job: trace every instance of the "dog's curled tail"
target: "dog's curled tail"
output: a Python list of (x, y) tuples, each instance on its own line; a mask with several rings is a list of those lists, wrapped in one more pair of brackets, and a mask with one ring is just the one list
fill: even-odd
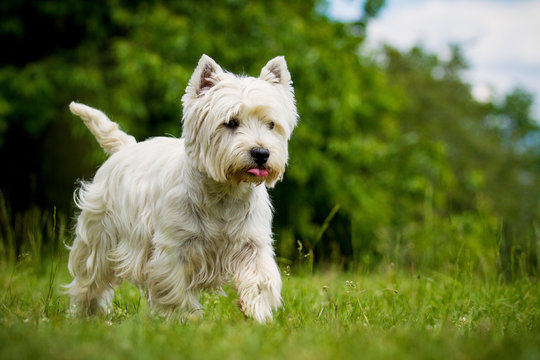
[(69, 106), (72, 113), (80, 117), (101, 146), (107, 154), (111, 155), (119, 151), (122, 147), (136, 143), (135, 138), (120, 130), (118, 124), (113, 122), (101, 111), (80, 103), (71, 102)]

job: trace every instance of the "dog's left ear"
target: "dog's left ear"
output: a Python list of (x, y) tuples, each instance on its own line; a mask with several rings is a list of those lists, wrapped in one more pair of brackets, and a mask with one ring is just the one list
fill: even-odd
[(213, 87), (216, 83), (216, 75), (223, 73), (222, 68), (211, 58), (207, 55), (203, 54), (199, 61), (197, 66), (193, 73), (189, 83), (187, 91), (190, 91), (194, 93), (198, 96), (204, 91), (208, 90)]
[(263, 80), (267, 81), (273, 84), (280, 84), (286, 86), (291, 85), (291, 77), (289, 72), (287, 66), (284, 56), (279, 56), (270, 60), (262, 69), (259, 78)]

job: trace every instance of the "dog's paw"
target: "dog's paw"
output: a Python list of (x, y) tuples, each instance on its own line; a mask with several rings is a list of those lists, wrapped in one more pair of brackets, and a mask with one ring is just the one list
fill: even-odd
[(240, 295), (240, 297), (237, 302), (237, 305), (242, 313), (247, 317), (252, 318), (260, 323), (266, 323), (272, 321), (273, 314), (273, 310), (281, 306), (282, 303), (278, 288), (273, 286), (269, 283), (263, 283), (244, 290)]

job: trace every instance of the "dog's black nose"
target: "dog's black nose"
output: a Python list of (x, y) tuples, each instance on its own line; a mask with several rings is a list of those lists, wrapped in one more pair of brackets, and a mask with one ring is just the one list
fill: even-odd
[(260, 166), (264, 165), (267, 161), (269, 157), (270, 153), (271, 152), (267, 149), (259, 147), (257, 147), (251, 149), (251, 155), (256, 164)]

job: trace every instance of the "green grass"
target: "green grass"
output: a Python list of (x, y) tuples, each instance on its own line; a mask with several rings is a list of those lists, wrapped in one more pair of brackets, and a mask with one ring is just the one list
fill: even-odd
[[(336, 269), (312, 272), (312, 260), (301, 253), (302, 263), (294, 271), (282, 266), (284, 307), (276, 313), (274, 322), (264, 325), (245, 319), (236, 306), (236, 297), (231, 286), (225, 288), (226, 297), (206, 292), (201, 300), (206, 312), (203, 319), (164, 319), (152, 313), (138, 289), (125, 282), (115, 294), (113, 313), (106, 316), (75, 318), (68, 316), (68, 297), (62, 294), (62, 285), (70, 281), (66, 263), (67, 251), (63, 245), (67, 237), (66, 220), (53, 213), (36, 211), (13, 219), (5, 207), (0, 206), (0, 353), (0, 359), (220, 359), (399, 359), (540, 359), (540, 292), (537, 279), (516, 263), (510, 275), (502, 276), (496, 241), (486, 240), (482, 251), (470, 251), (462, 245), (456, 255), (451, 248), (437, 247), (438, 252), (446, 251), (446, 262), (437, 267), (408, 268), (399, 251), (395, 251), (396, 266), (388, 260), (370, 271), (343, 272)], [(15, 243), (21, 255), (16, 258)]]
[(14, 263), (1, 262), (0, 275), (0, 359), (58, 359), (158, 359), (162, 358), (209, 359), (287, 358), (296, 359), (355, 359), (359, 358), (420, 359), (442, 358), (455, 359), (540, 359), (540, 294), (536, 281), (524, 276), (511, 282), (506, 282), (496, 276), (484, 278), (462, 271), (451, 276), (441, 273), (414, 273), (389, 266), (371, 274), (357, 274), (335, 271), (298, 275), (283, 274), (283, 288), (284, 308), (277, 313), (273, 324), (260, 325), (243, 317), (236, 307), (234, 291), (229, 287), (225, 289), (227, 298), (209, 292), (202, 297), (206, 315), (200, 320), (163, 319), (152, 314), (137, 289), (125, 283), (116, 294), (113, 313), (104, 317), (73, 318), (67, 317), (68, 299), (61, 292), (61, 285), (69, 282), (64, 255), (39, 266), (27, 254)]

